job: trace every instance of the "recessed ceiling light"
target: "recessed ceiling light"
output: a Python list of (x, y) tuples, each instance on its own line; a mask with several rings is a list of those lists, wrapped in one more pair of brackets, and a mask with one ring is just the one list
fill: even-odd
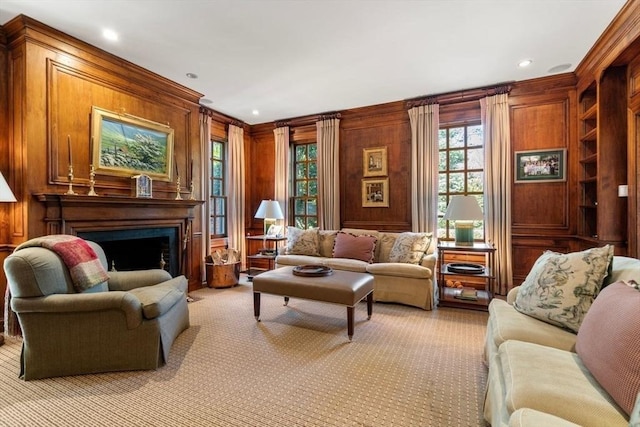
[(191, 79), (197, 79), (198, 77), (198, 75), (194, 73), (186, 73), (186, 76)]
[(571, 64), (567, 63), (563, 64), (561, 64), (553, 67), (548, 70), (548, 73), (557, 73), (565, 71), (571, 67)]
[(525, 59), (527, 60), (523, 60), (517, 65), (522, 68), (529, 66), (533, 61), (530, 59)]
[(253, 115), (258, 116), (260, 114), (259, 111), (260, 110), (254, 109), (253, 108), (252, 113)]
[(102, 33), (103, 37), (111, 41), (117, 41), (119, 37), (117, 33), (113, 30), (109, 29), (104, 29)]
[(206, 104), (211, 104), (213, 101), (211, 99), (203, 98), (200, 101), (201, 103)]

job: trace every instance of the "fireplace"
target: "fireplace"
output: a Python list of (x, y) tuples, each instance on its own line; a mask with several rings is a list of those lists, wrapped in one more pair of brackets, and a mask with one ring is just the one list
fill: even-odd
[[(157, 268), (164, 262), (164, 267), (173, 277), (183, 274), (189, 279), (189, 286), (195, 288), (201, 285), (200, 263), (193, 256), (194, 250), (192, 244), (194, 209), (204, 202), (195, 200), (147, 199), (118, 196), (94, 196), (54, 194), (36, 194), (37, 199), (44, 204), (44, 220), (46, 224), (46, 234), (66, 234), (75, 235), (97, 243), (104, 249), (110, 267), (121, 271)], [(199, 248), (194, 251), (199, 254)]]
[(161, 268), (167, 271), (174, 277), (180, 274), (179, 254), (178, 253), (179, 231), (178, 227), (152, 228), (143, 228), (103, 231), (77, 232), (77, 236), (100, 244), (106, 255), (109, 269), (114, 269), (120, 271)]

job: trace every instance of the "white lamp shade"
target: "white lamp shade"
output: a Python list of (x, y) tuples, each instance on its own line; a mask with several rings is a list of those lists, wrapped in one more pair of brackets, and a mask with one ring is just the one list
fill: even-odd
[(471, 196), (455, 195), (451, 199), (446, 212), (443, 218), (446, 220), (468, 221), (483, 220), (483, 214), (475, 197)]
[(255, 218), (262, 219), (283, 219), (284, 215), (278, 202), (273, 200), (263, 200), (260, 205), (255, 215)]
[(15, 202), (17, 201), (15, 197), (3, 176), (1, 172), (0, 175), (0, 202)]

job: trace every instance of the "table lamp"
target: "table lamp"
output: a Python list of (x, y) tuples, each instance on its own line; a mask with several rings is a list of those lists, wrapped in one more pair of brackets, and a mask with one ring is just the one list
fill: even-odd
[[(17, 201), (15, 197), (3, 176), (0, 171), (0, 203), (9, 202), (15, 202)], [(0, 345), (4, 344), (4, 336), (1, 330), (0, 333)], [(5, 322), (9, 320), (5, 319)]]
[(279, 202), (272, 200), (262, 200), (262, 201), (255, 215), (255, 218), (264, 220), (264, 244), (266, 248), (266, 238), (270, 226), (275, 224), (278, 219), (283, 219), (284, 217), (283, 213), (280, 206)]
[(483, 220), (483, 215), (476, 198), (473, 196), (453, 195), (451, 199), (446, 212), (443, 218), (446, 220), (451, 220), (455, 221), (455, 244), (463, 246), (473, 246), (474, 240), (474, 221)]

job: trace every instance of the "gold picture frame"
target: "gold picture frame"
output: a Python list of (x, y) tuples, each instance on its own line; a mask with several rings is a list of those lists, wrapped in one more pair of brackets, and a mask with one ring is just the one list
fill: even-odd
[(389, 189), (388, 178), (381, 179), (362, 179), (362, 207), (389, 207)]
[(383, 176), (387, 175), (387, 147), (377, 147), (375, 148), (367, 148), (363, 149), (363, 177)]
[(171, 181), (173, 168), (174, 130), (167, 125), (126, 114), (120, 114), (112, 112), (93, 106), (91, 119), (92, 163), (95, 167), (97, 173), (128, 177), (139, 174), (144, 174), (156, 180), (165, 181)]

